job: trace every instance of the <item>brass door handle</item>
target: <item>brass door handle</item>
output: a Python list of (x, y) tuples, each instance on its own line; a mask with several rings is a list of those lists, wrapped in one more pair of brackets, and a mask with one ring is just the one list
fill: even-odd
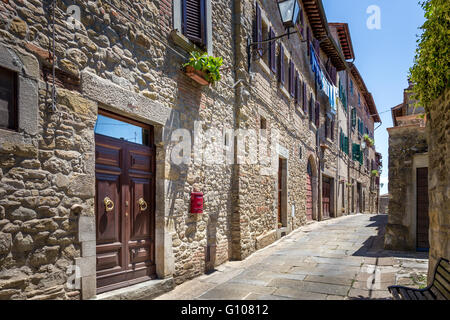
[(141, 211), (145, 211), (146, 210), (148, 206), (146, 201), (142, 198), (141, 197), (138, 201), (139, 206)]
[(111, 212), (114, 208), (114, 203), (109, 197), (105, 197), (104, 200), (105, 208), (106, 212)]

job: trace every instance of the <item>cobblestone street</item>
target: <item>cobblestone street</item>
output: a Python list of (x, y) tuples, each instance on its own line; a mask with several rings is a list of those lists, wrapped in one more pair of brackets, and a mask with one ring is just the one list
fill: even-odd
[(243, 261), (232, 261), (220, 266), (213, 272), (186, 282), (178, 286), (172, 291), (157, 298), (157, 300), (180, 299), (184, 300), (201, 299), (249, 300), (270, 299), (317, 299), (321, 300), (348, 299), (390, 299), (391, 296), (387, 290), (388, 286), (398, 284), (414, 287), (425, 286), (428, 262), (427, 253), (401, 252), (383, 250), (383, 239), (387, 215), (366, 215), (358, 214), (320, 222), (314, 222), (297, 230), (271, 245), (257, 252)]

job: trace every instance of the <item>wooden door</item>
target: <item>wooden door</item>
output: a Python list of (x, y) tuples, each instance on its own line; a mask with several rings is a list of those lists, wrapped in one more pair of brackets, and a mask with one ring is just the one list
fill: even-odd
[(282, 209), (283, 189), (283, 181), (282, 177), (283, 167), (283, 162), (281, 158), (279, 160), (278, 179), (278, 203), (277, 207), (278, 211), (278, 225), (282, 223)]
[[(96, 222), (97, 244), (97, 283), (98, 293), (126, 286), (151, 279), (155, 277), (154, 228), (154, 208), (155, 192), (154, 188), (155, 152), (153, 145), (143, 145), (96, 133), (95, 137), (96, 145)], [(120, 125), (128, 126), (124, 120), (116, 116), (109, 115), (116, 121), (120, 119)], [(152, 127), (137, 124), (148, 132), (152, 132)]]
[(313, 181), (312, 183), (313, 175), (311, 165), (308, 161), (307, 175), (306, 180), (307, 184), (306, 185), (306, 217), (308, 221), (314, 220), (313, 219)]
[(327, 219), (330, 218), (330, 205), (331, 187), (331, 183), (329, 178), (323, 177), (322, 182), (322, 194), (323, 214), (323, 219)]
[(417, 249), (429, 249), (429, 214), (428, 209), (429, 205), (428, 192), (428, 168), (417, 168), (416, 175), (416, 197), (417, 219)]

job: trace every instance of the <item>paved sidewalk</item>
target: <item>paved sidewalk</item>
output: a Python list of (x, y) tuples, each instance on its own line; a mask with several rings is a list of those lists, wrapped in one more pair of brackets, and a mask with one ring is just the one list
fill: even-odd
[(321, 222), (315, 222), (297, 230), (273, 244), (255, 253), (243, 261), (232, 261), (219, 266), (213, 273), (199, 277), (179, 285), (172, 291), (157, 298), (157, 300), (169, 300), (174, 299), (189, 300), (198, 299), (247, 300), (298, 299), (340, 300), (349, 299), (391, 299), (387, 286), (398, 284), (419, 287), (425, 285), (428, 263), (427, 253), (383, 251), (384, 228), (387, 222), (387, 215), (367, 215), (357, 214)]

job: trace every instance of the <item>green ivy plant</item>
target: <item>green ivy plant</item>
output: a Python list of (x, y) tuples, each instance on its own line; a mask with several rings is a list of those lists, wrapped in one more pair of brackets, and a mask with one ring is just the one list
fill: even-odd
[(378, 176), (379, 174), (378, 170), (372, 170), (371, 172), (373, 176)]
[(450, 26), (450, 1), (446, 0), (426, 0), (419, 3), (425, 11), (425, 16), (426, 20), (422, 27), (420, 28), (423, 32), (417, 41), (418, 45), (416, 51), (415, 62), (413, 66), (410, 70), (410, 78), (414, 85), (412, 98), (417, 101), (417, 105), (421, 105), (427, 110), (427, 106), (433, 101), (443, 94), (445, 90), (449, 86), (450, 70), (450, 38), (449, 34)]
[(196, 51), (190, 52), (190, 58), (188, 62), (183, 65), (183, 67), (190, 66), (197, 70), (205, 73), (206, 80), (211, 83), (215, 83), (221, 79), (220, 70), (221, 65), (222, 67), (223, 61), (223, 57), (218, 57), (208, 56), (207, 53), (201, 53)]

